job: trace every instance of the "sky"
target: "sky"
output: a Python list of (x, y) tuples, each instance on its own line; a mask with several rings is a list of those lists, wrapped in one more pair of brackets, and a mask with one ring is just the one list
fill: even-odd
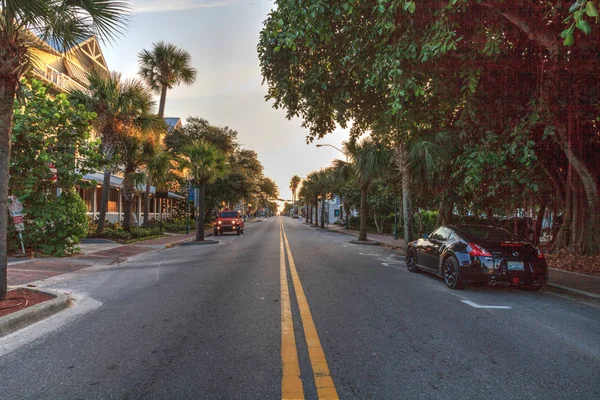
[(214, 125), (229, 127), (239, 132), (238, 138), (244, 147), (256, 151), (263, 166), (265, 175), (273, 179), (280, 188), (280, 198), (291, 199), (289, 181), (294, 174), (304, 177), (310, 172), (330, 165), (334, 158), (344, 158), (343, 154), (330, 147), (315, 148), (317, 143), (328, 144), (341, 148), (341, 141), (348, 139), (348, 131), (340, 129), (311, 144), (306, 144), (307, 130), (301, 127), (301, 119), (287, 120), (284, 110), (275, 110), (270, 102), (265, 102), (267, 87), (263, 84), (256, 47), (262, 25), (274, 5), (271, 0), (132, 0), (134, 11), (129, 29), (114, 45), (103, 45), (103, 51), (109, 68), (123, 73), (126, 78), (134, 77), (138, 70), (137, 54), (143, 49), (151, 49), (153, 43), (162, 40), (187, 50), (191, 54), (193, 67), (197, 70), (197, 81), (191, 86), (180, 86), (168, 92), (165, 116), (186, 118), (193, 115), (204, 118)]

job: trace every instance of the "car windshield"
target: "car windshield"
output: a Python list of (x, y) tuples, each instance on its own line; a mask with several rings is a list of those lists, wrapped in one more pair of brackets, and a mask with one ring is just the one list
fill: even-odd
[(238, 212), (221, 212), (220, 214), (220, 218), (237, 218), (238, 216)]
[(464, 226), (460, 226), (460, 230), (461, 229), (470, 235), (476, 238), (484, 240), (493, 241), (521, 241), (521, 238), (503, 229), (488, 226), (476, 225), (466, 225)]

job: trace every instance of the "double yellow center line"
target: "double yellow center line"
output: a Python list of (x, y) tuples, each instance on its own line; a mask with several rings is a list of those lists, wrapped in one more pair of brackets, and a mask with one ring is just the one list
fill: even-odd
[(312, 369), (319, 399), (327, 400), (332, 399), (339, 399), (330, 372), (311, 313), (294, 261), (283, 225), (281, 220), (280, 225), (280, 255), (281, 315), (282, 327), (281, 331), (282, 383), (282, 400), (304, 399), (303, 385), (300, 376), (300, 371), (294, 331), (285, 259), (284, 244), (287, 255), (291, 276), (300, 314)]

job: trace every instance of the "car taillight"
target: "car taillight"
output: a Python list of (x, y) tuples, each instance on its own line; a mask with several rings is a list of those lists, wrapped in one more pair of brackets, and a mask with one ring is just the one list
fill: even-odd
[(222, 224), (222, 220), (221, 222), (219, 219), (218, 224)]
[(480, 256), (491, 257), (492, 255), (484, 249), (472, 243), (467, 244), (471, 249), (472, 250), (468, 252), (469, 255), (474, 256)]

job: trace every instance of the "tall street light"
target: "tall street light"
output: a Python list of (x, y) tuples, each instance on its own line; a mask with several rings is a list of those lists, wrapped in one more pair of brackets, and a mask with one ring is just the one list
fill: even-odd
[[(346, 159), (345, 162), (348, 163), (348, 153), (342, 150), (337, 147), (330, 144), (316, 144), (317, 149), (318, 148), (328, 146), (326, 147), (331, 147), (344, 154)], [(345, 222), (345, 226), (344, 229), (349, 229), (349, 221), (348, 214), (346, 214)]]
[(342, 150), (337, 147), (330, 144), (316, 144), (317, 149), (318, 148), (328, 146), (326, 147), (331, 147), (337, 150), (345, 155), (346, 161), (347, 163), (348, 161), (348, 154)]

